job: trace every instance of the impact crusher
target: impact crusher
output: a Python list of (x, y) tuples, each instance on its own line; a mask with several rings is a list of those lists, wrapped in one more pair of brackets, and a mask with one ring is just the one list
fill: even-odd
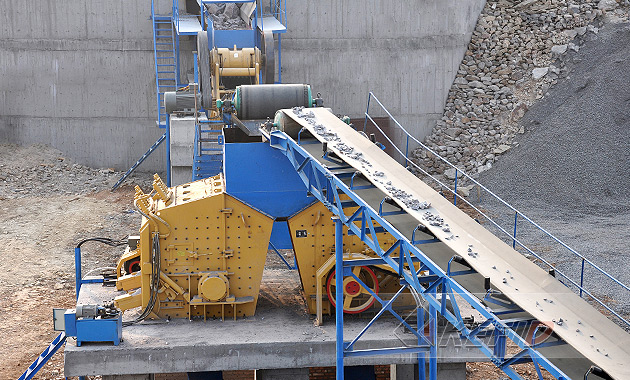
[[(128, 293), (115, 299), (115, 306), (123, 311), (141, 307), (143, 316), (153, 318), (234, 318), (254, 315), (273, 222), (274, 219), (225, 192), (225, 180), (221, 175), (169, 188), (156, 174), (151, 193), (147, 194), (137, 187), (134, 202), (143, 217), (138, 240), (133, 240), (134, 248), (128, 246), (118, 263), (116, 287)], [(335, 304), (335, 290), (334, 227), (331, 214), (322, 203), (316, 202), (288, 220), (294, 241), (295, 256), (309, 313), (317, 315), (320, 322), (323, 313), (330, 313)], [(384, 265), (355, 267), (355, 274), (377, 294), (384, 296), (395, 293), (401, 286), (396, 272)], [(344, 313), (355, 314), (368, 310), (375, 303), (375, 298), (355, 280), (347, 279), (344, 285)], [(344, 249), (349, 259), (365, 259), (377, 257), (357, 236), (349, 235), (344, 237)], [(385, 233), (379, 233), (384, 247), (391, 246), (395, 241)], [(398, 304), (416, 305), (412, 299), (402, 297)]]

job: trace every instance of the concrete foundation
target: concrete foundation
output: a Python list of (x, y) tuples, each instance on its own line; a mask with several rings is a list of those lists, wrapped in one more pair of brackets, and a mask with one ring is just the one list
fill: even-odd
[[(312, 367), (335, 367), (335, 328), (334, 317), (325, 318), (324, 326), (314, 326), (313, 317), (307, 314), (302, 298), (296, 296), (300, 291), (298, 271), (278, 270), (265, 270), (255, 317), (237, 320), (198, 320), (190, 321), (182, 319), (149, 321), (123, 328), (123, 342), (119, 345), (86, 343), (79, 348), (71, 339), (65, 345), (65, 376), (106, 375), (136, 375), (170, 373), (215, 371), (258, 370), (268, 378), (275, 379), (286, 371), (298, 370), (294, 378), (302, 376), (302, 369)], [(380, 320), (355, 344), (357, 349), (397, 347), (403, 344), (413, 345), (418, 342), (414, 335), (404, 330), (396, 319), (392, 317)], [(474, 346), (462, 344), (456, 333), (444, 332), (438, 351), (440, 364), (484, 360), (483, 356)], [(417, 363), (416, 354), (372, 356), (346, 358), (346, 366), (405, 364), (413, 365)], [(78, 304), (98, 304), (105, 300), (111, 300), (117, 293), (111, 288), (105, 288), (98, 284), (83, 284)], [(371, 315), (363, 317), (345, 317), (344, 335), (347, 340), (357, 335), (370, 319)]]
[[(99, 3), (79, 1), (27, 0), (19, 3), (8, 2), (0, 18), (0, 132), (0, 141), (21, 144), (44, 143), (59, 149), (81, 164), (127, 170), (164, 132), (155, 126), (157, 111), (149, 3), (138, 3), (121, 0)], [(485, 0), (418, 0), (394, 3), (384, 0), (368, 2), (295, 0), (287, 2), (288, 32), (283, 37), (283, 82), (310, 83), (337, 112), (359, 117), (364, 112), (368, 91), (374, 91), (411, 131), (420, 138), (427, 134), (441, 114), (446, 96), (483, 4)], [(163, 145), (145, 161), (140, 170), (165, 172), (165, 148)], [(195, 45), (190, 38), (182, 38), (182, 80), (191, 62), (188, 52)], [(170, 13), (171, 1), (159, 0), (157, 13)]]
[[(173, 115), (170, 118), (170, 147), (171, 169), (171, 186), (187, 183), (192, 181), (192, 171), (194, 148), (195, 124), (195, 120), (194, 116), (177, 117)], [(202, 119), (207, 120), (205, 116)]]

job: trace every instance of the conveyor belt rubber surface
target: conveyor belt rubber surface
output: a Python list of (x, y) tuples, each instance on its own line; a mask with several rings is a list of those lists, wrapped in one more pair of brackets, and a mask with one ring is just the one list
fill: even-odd
[[(359, 171), (382, 192), (392, 198), (411, 216), (419, 223), (425, 226), (450, 249), (465, 259), (482, 276), (489, 277), (494, 288), (498, 289), (524, 310), (540, 321), (552, 324), (555, 332), (577, 351), (617, 379), (630, 379), (630, 335), (549, 274), (491, 233), (407, 170), (368, 139), (340, 120), (327, 109), (314, 108), (301, 110), (281, 110), (290, 118), (304, 127), (322, 143), (327, 142), (328, 150), (334, 152), (347, 163)], [(439, 217), (444, 221), (441, 226), (431, 224)], [(417, 207), (423, 202), (430, 204), (428, 208)], [(408, 237), (412, 231), (399, 231)], [(438, 262), (442, 268), (446, 269), (443, 264)]]

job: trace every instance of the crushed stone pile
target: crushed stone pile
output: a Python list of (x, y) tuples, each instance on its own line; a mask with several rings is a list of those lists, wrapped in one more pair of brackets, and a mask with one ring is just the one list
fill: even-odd
[(209, 4), (205, 6), (213, 22), (214, 28), (218, 30), (236, 30), (249, 28), (247, 24), (242, 18), (241, 19), (239, 6), (235, 3), (224, 3), (220, 4)]
[[(80, 195), (103, 190), (109, 190), (123, 174), (111, 168), (95, 169), (77, 164), (67, 157), (60, 151), (45, 145), (20, 146), (11, 144), (0, 144), (0, 199), (16, 199), (33, 196)], [(143, 173), (137, 175), (134, 173), (123, 185), (137, 183), (145, 190), (151, 188), (151, 175)]]
[[(564, 61), (578, 53), (584, 43), (597, 38), (600, 28), (606, 20), (624, 21), (628, 19), (628, 0), (527, 0), (523, 1), (489, 0), (482, 11), (467, 50), (448, 95), (444, 113), (430, 136), (425, 139), (425, 144), (437, 153), (468, 173), (474, 175), (490, 169), (500, 156), (515, 146), (515, 138), (524, 132), (518, 122), (532, 105), (544, 97), (557, 81), (570, 73)], [(421, 167), (442, 180), (454, 180), (454, 170), (449, 171), (445, 164), (425, 150), (417, 149), (412, 156)]]
[(526, 132), (517, 139), (519, 146), (506, 155), (490, 170), (480, 175), (480, 181), (514, 204), (530, 207), (551, 205), (555, 208), (591, 215), (612, 215), (630, 212), (630, 86), (630, 71), (627, 63), (630, 56), (630, 23), (609, 23), (601, 29), (597, 40), (586, 44), (566, 65), (572, 68), (569, 76), (557, 84), (542, 101), (533, 106), (519, 124)]

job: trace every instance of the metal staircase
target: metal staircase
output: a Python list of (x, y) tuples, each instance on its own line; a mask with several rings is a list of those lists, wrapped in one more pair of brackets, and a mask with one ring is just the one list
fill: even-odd
[(192, 181), (210, 177), (216, 175), (222, 171), (223, 157), (223, 142), (222, 129), (225, 125), (223, 121), (217, 120), (199, 120), (196, 127), (194, 148), (193, 167), (193, 176)]
[(156, 141), (147, 151), (144, 155), (140, 157), (134, 165), (115, 183), (111, 189), (111, 191), (114, 191), (138, 168), (151, 153), (156, 150), (159, 146), (167, 137), (167, 133), (162, 134)]
[(161, 128), (166, 128), (167, 116), (164, 104), (164, 93), (168, 91), (176, 91), (178, 84), (178, 79), (175, 42), (172, 18), (170, 15), (155, 15), (153, 6), (152, 9), (155, 69), (158, 116), (157, 125)]
[(28, 368), (19, 378), (18, 380), (28, 380), (34, 377), (41, 367), (47, 363), (48, 361), (58, 350), (64, 344), (66, 340), (66, 335), (64, 331), (58, 335), (42, 353), (35, 360)]

